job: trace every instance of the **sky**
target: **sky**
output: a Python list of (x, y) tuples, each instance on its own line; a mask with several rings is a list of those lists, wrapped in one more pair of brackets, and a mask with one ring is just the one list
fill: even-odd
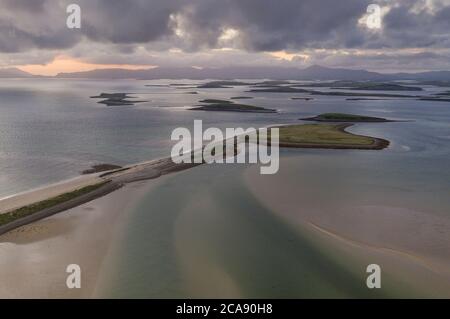
[[(0, 0), (0, 68), (17, 67), (32, 74), (54, 75), (60, 72), (70, 72), (104, 68), (141, 69), (160, 66), (224, 67), (229, 66), (278, 66), (302, 68), (317, 64), (323, 66), (362, 69), (380, 72), (414, 72), (430, 70), (450, 70), (450, 0)], [(81, 8), (81, 28), (67, 28), (67, 6), (74, 3)], [(380, 7), (380, 25), (373, 25), (373, 12), (366, 11), (371, 3)]]

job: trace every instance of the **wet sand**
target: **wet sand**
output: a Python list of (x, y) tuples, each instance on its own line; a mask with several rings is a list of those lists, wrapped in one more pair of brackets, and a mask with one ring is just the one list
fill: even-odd
[[(0, 237), (0, 298), (84, 298), (95, 297), (102, 273), (106, 272), (110, 265), (103, 263), (112, 248), (111, 244), (116, 237), (120, 236), (122, 227), (127, 223), (127, 213), (138, 199), (159, 181), (157, 180), (143, 182), (138, 182), (128, 185), (106, 196), (61, 213), (18, 228)], [(82, 289), (68, 289), (66, 285), (66, 267), (70, 264), (79, 264), (82, 271)]]
[[(0, 297), (78, 298), (83, 297), (230, 297), (234, 298), (303, 297), (450, 297), (450, 256), (448, 249), (450, 224), (447, 219), (402, 208), (363, 205), (348, 208), (318, 209), (307, 198), (315, 189), (308, 190), (308, 179), (294, 183), (285, 174), (292, 175), (288, 168), (271, 177), (260, 175), (257, 166), (237, 170), (232, 166), (212, 167), (208, 165), (156, 179), (131, 183), (107, 196), (0, 236)], [(365, 267), (374, 262), (382, 267), (382, 291), (370, 291), (365, 286)], [(82, 267), (82, 290), (68, 290), (65, 285), (65, 268), (73, 262)], [(281, 158), (284, 169), (293, 165), (292, 158)], [(334, 198), (330, 198), (330, 205), (336, 204)]]
[[(350, 201), (343, 207), (338, 191), (325, 201), (315, 197), (313, 181), (305, 174), (302, 180), (294, 182), (288, 176), (291, 172), (287, 169), (274, 176), (262, 176), (253, 168), (244, 173), (247, 187), (262, 205), (290, 224), (295, 226), (320, 247), (324, 253), (331, 256), (364, 279), (366, 266), (375, 262), (383, 268), (383, 285), (397, 297), (450, 297), (450, 219), (418, 211), (410, 208), (376, 205), (355, 205)], [(280, 166), (287, 167), (298, 164), (299, 158), (281, 159)], [(338, 182), (335, 186), (330, 182), (329, 188), (340, 187)]]

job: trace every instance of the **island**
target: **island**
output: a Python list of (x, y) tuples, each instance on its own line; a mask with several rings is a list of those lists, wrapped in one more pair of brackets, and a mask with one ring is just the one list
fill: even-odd
[(246, 86), (251, 84), (249, 83), (248, 83), (237, 81), (212, 81), (197, 86), (197, 88), (230, 88), (234, 86)]
[(234, 97), (229, 98), (232, 100), (247, 99), (253, 99), (253, 97), (247, 96), (238, 96)]
[(147, 101), (143, 101), (135, 100), (131, 101), (127, 99), (134, 98), (134, 97), (128, 95), (128, 93), (101, 93), (100, 95), (96, 96), (92, 96), (89, 98), (98, 99), (105, 99), (97, 103), (108, 105), (106, 106), (118, 106), (133, 105), (136, 103), (148, 102)]
[(215, 111), (236, 112), (260, 113), (277, 113), (277, 110), (273, 109), (268, 109), (261, 107), (250, 105), (242, 104), (238, 104), (231, 101), (215, 99), (206, 99), (198, 102), (206, 104), (207, 105), (201, 105), (197, 107), (191, 108), (188, 110), (201, 111)]
[(389, 120), (384, 118), (373, 117), (358, 115), (349, 114), (341, 113), (325, 113), (314, 117), (306, 118), (299, 119), (305, 121), (328, 122), (377, 122), (375, 123), (382, 122), (394, 122), (393, 120)]
[(350, 101), (386, 101), (390, 99), (373, 98), (348, 98), (345, 100)]
[(250, 91), (247, 92), (258, 93), (311, 93), (314, 91), (299, 88), (295, 88), (290, 86), (271, 86), (267, 88), (255, 89), (248, 90)]
[(422, 97), (424, 98), (419, 98), (418, 100), (424, 101), (428, 101), (445, 102), (450, 102), (450, 98), (431, 97)]
[(421, 87), (405, 86), (397, 84), (389, 83), (371, 83), (367, 85), (360, 85), (347, 88), (348, 87), (339, 87), (339, 89), (359, 90), (386, 91), (420, 91), (424, 90)]
[(295, 125), (283, 126), (279, 127), (279, 147), (298, 148), (309, 148), (332, 149), (347, 149), (370, 150), (381, 150), (389, 146), (389, 141), (379, 138), (353, 134), (344, 130), (354, 124), (299, 124)]
[(398, 94), (382, 93), (368, 93), (332, 91), (324, 92), (326, 91), (321, 91), (299, 88), (296, 86), (272, 86), (268, 88), (256, 89), (252, 89), (246, 92), (257, 93), (306, 93), (312, 95), (336, 96), (351, 97), (384, 97), (407, 98), (416, 98), (419, 96), (411, 95)]
[(362, 90), (385, 91), (420, 91), (424, 90), (420, 87), (414, 86), (408, 86), (396, 83), (391, 83), (367, 81), (335, 81), (331, 82), (324, 82), (303, 84), (291, 85), (297, 87), (324, 87), (340, 89), (357, 90)]

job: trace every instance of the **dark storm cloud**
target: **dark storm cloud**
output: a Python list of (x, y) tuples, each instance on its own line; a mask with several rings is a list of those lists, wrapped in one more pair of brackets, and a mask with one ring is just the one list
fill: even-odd
[(72, 32), (64, 26), (66, 22), (65, 7), (59, 1), (39, 0), (0, 0), (0, 52), (21, 52), (36, 48), (51, 49), (68, 49), (80, 41), (80, 35)]
[(368, 44), (373, 47), (388, 47), (393, 48), (416, 47), (435, 47), (450, 48), (450, 2), (449, 0), (446, 7), (441, 7), (439, 11), (434, 13), (426, 8), (418, 9), (414, 9), (414, 5), (416, 1), (404, 1), (402, 5), (391, 9), (383, 19), (384, 31), (381, 36)]
[[(121, 45), (132, 54), (134, 45), (141, 44), (163, 48), (178, 47), (188, 51), (195, 51), (223, 46), (221, 38), (224, 31), (231, 28), (238, 31), (232, 45), (236, 48), (251, 51), (299, 50), (307, 48), (408, 48), (423, 47), (450, 48), (450, 0), (436, 0), (433, 10), (427, 7), (424, 0), (239, 0), (73, 0), (0, 0), (0, 52), (22, 52), (33, 49), (67, 49), (83, 41)], [(384, 29), (380, 32), (371, 32), (357, 23), (372, 1), (391, 8), (383, 20)], [(66, 28), (66, 6), (74, 1), (82, 7), (82, 30), (70, 30)]]
[(166, 0), (160, 1), (138, 0), (127, 1), (119, 0), (85, 0), (77, 2), (82, 7), (83, 17), (83, 26), (81, 32), (89, 38), (95, 41), (107, 41), (115, 43), (144, 43), (154, 41), (165, 35), (170, 35), (172, 31), (169, 24), (171, 14), (178, 11), (184, 1), (180, 0)]

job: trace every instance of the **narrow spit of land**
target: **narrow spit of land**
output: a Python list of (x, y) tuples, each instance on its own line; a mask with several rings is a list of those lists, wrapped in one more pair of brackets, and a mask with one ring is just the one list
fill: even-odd
[[(148, 162), (132, 165), (101, 173), (94, 174), (83, 186), (63, 187), (66, 191), (60, 194), (54, 195), (51, 191), (39, 190), (39, 196), (33, 196), (33, 192), (22, 196), (24, 201), (29, 203), (4, 211), (0, 211), (0, 235), (16, 228), (80, 205), (106, 195), (120, 188), (126, 184), (138, 181), (153, 179), (174, 172), (185, 170), (203, 163), (174, 163), (169, 157)], [(347, 123), (345, 124), (304, 124), (284, 126), (279, 127), (280, 131), (279, 147), (300, 148), (346, 149), (379, 150), (384, 149), (389, 145), (389, 141), (373, 137), (358, 135), (347, 132), (345, 129), (354, 124)], [(227, 152), (224, 148), (224, 156), (228, 156)], [(232, 151), (235, 156), (236, 146)], [(30, 202), (30, 197), (35, 200)]]

